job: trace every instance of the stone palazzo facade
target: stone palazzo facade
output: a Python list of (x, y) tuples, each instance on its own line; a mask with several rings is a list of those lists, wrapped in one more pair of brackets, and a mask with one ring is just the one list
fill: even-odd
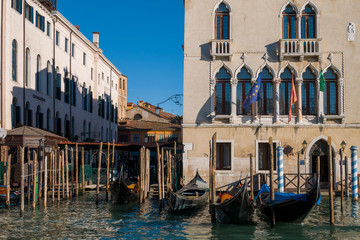
[[(249, 154), (254, 155), (254, 172), (259, 173), (267, 173), (269, 169), (269, 137), (274, 138), (274, 147), (284, 146), (284, 173), (297, 173), (297, 153), (301, 151), (304, 140), (308, 143), (303, 155), (300, 153), (302, 173), (312, 174), (316, 172), (316, 158), (320, 156), (321, 181), (327, 181), (329, 152), (327, 145), (328, 137), (332, 137), (332, 162), (335, 169), (335, 178), (339, 181), (340, 169), (340, 144), (343, 140), (348, 144), (344, 152), (350, 159), (350, 146), (360, 146), (360, 110), (358, 97), (360, 93), (360, 88), (357, 78), (360, 74), (359, 63), (359, 46), (356, 27), (360, 19), (360, 6), (356, 0), (333, 1), (327, 0), (207, 0), (203, 1), (185, 0), (184, 73), (184, 101), (183, 138), (184, 148), (183, 159), (185, 182), (189, 181), (198, 168), (201, 175), (208, 180), (209, 170), (209, 142), (213, 134), (217, 132), (217, 185), (221, 186), (233, 182), (250, 174)], [(247, 108), (243, 109), (243, 103), (252, 85), (256, 83), (261, 74), (260, 100)], [(294, 83), (298, 101), (292, 106), (290, 104), (292, 80)], [(321, 74), (325, 80), (325, 90), (320, 92), (320, 80)], [(289, 123), (290, 108), (293, 117)]]

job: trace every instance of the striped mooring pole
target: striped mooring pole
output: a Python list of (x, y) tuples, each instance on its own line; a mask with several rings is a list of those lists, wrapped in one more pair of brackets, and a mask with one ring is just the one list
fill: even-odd
[(278, 173), (278, 191), (282, 193), (283, 191), (284, 193), (284, 184), (283, 167), (283, 148), (282, 146), (278, 146), (277, 149), (278, 167), (277, 165)]
[(351, 152), (351, 166), (352, 174), (351, 179), (352, 195), (352, 199), (353, 201), (357, 201), (358, 199), (358, 183), (357, 179), (358, 175), (357, 170), (357, 155), (358, 147), (354, 146), (353, 146), (350, 148)]

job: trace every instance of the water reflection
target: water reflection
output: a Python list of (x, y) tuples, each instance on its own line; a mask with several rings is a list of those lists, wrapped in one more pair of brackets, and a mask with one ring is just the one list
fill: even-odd
[(302, 224), (290, 224), (278, 223), (274, 229), (270, 228), (269, 221), (257, 213), (254, 219), (255, 224), (239, 225), (211, 224), (209, 212), (207, 207), (194, 212), (186, 212), (178, 214), (165, 211), (158, 213), (158, 203), (154, 201), (146, 201), (140, 208), (137, 204), (123, 205), (115, 205), (105, 202), (105, 197), (101, 200), (99, 205), (95, 205), (95, 194), (89, 192), (85, 198), (76, 198), (72, 201), (50, 204), (46, 210), (40, 204), (34, 212), (31, 205), (25, 205), (25, 217), (20, 217), (19, 205), (10, 209), (0, 209), (1, 238), (83, 238), (90, 239), (94, 238), (147, 239), (322, 239), (358, 239), (360, 234), (359, 211), (359, 206), (357, 202), (353, 202), (349, 199), (345, 199), (343, 213), (340, 209), (340, 198), (335, 198), (335, 214), (336, 226), (329, 227), (329, 213), (328, 198), (323, 198), (321, 205), (312, 211)]

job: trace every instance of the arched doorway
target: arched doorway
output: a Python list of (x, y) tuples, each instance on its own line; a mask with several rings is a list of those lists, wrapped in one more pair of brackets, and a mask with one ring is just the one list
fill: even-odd
[[(309, 152), (309, 157), (311, 161), (310, 163), (311, 165), (311, 173), (313, 174), (317, 173), (318, 159), (320, 162), (320, 183), (322, 188), (327, 188), (328, 186), (329, 174), (329, 148), (328, 143), (324, 139), (320, 139), (313, 144)], [(332, 164), (334, 170), (335, 164), (335, 152), (333, 146), (332, 149)], [(334, 177), (334, 181), (333, 186), (335, 186), (335, 175)]]

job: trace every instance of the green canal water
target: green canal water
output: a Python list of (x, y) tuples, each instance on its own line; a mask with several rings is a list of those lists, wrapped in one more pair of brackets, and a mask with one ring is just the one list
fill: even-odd
[(105, 202), (104, 197), (98, 206), (95, 205), (95, 193), (87, 193), (86, 197), (80, 197), (71, 201), (51, 204), (51, 200), (46, 211), (40, 206), (36, 211), (32, 211), (31, 206), (26, 205), (24, 218), (19, 216), (19, 205), (9, 209), (0, 209), (0, 239), (12, 238), (17, 239), (145, 239), (324, 239), (360, 239), (359, 205), (345, 199), (343, 213), (340, 209), (340, 198), (335, 198), (335, 212), (336, 226), (329, 227), (328, 198), (323, 197), (320, 206), (312, 210), (311, 214), (300, 224), (279, 224), (272, 230), (268, 221), (264, 220), (260, 214), (256, 215), (253, 224), (245, 225), (210, 224), (210, 216), (206, 208), (194, 213), (179, 214), (175, 215), (165, 211), (159, 215), (157, 202), (150, 200), (140, 207), (136, 205), (115, 205)]

